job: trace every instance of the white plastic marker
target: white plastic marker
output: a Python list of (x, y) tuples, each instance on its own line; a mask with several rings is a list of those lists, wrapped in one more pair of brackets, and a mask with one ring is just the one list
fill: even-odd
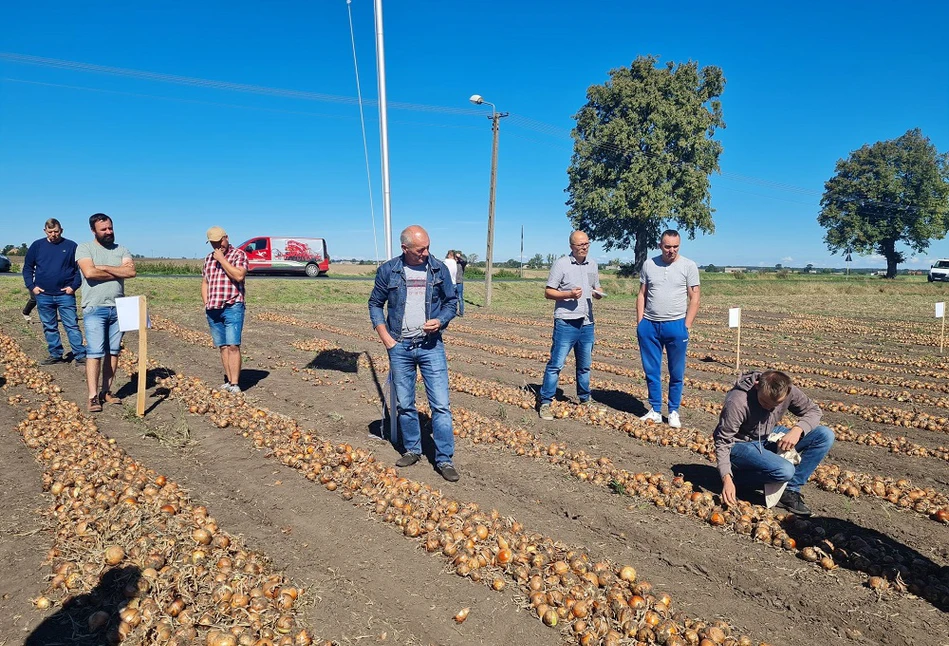
[(122, 332), (139, 330), (138, 381), (136, 403), (136, 413), (138, 417), (143, 417), (145, 412), (145, 400), (147, 365), (147, 330), (151, 325), (147, 310), (146, 296), (137, 296), (133, 297), (120, 297), (115, 299), (119, 328)]
[(741, 321), (741, 308), (729, 308), (729, 328), (737, 328), (736, 353), (736, 373), (740, 375), (740, 343)]
[(606, 297), (607, 295), (604, 291), (596, 289), (592, 289), (592, 292), (598, 295), (602, 298), (602, 297)]
[(944, 344), (945, 320), (945, 302), (936, 302), (935, 305), (935, 317), (942, 319), (941, 331), (940, 340), (940, 354), (943, 354)]

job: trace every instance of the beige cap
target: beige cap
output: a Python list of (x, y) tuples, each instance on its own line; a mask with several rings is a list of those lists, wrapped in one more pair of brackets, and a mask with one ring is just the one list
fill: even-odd
[(224, 238), (227, 235), (225, 230), (218, 226), (214, 226), (209, 228), (207, 232), (207, 236), (208, 242), (217, 242)]

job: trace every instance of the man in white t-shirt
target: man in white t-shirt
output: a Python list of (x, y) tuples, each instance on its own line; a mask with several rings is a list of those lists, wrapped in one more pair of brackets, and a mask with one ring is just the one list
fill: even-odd
[(662, 396), (661, 365), (663, 349), (667, 356), (669, 377), (668, 398), (668, 422), (671, 427), (681, 428), (679, 410), (682, 394), (689, 332), (698, 310), (700, 293), (697, 263), (679, 255), (680, 235), (676, 230), (665, 230), (660, 239), (661, 255), (648, 259), (643, 265), (640, 276), (640, 289), (637, 299), (637, 335), (647, 386), (650, 409), (641, 419), (648, 422), (661, 423)]

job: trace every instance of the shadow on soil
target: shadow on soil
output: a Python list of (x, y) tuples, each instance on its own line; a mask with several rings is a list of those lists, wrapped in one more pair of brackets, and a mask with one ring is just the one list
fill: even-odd
[(358, 370), (358, 359), (362, 352), (353, 352), (340, 349), (332, 349), (319, 352), (305, 367), (313, 369), (326, 370), (330, 370), (355, 374)]
[[(942, 567), (919, 552), (874, 529), (863, 527), (845, 519), (819, 516), (804, 518), (788, 515), (782, 526), (789, 536), (796, 541), (798, 549), (814, 547), (831, 556), (837, 566), (867, 575), (884, 577), (892, 587), (902, 588), (926, 600), (939, 610), (949, 611), (949, 567)], [(705, 490), (718, 494), (721, 490), (721, 479), (715, 466), (696, 464), (677, 464), (672, 467), (673, 474), (681, 475), (697, 490)], [(738, 487), (738, 498), (763, 506), (764, 500), (762, 491), (749, 487)], [(892, 561), (885, 555), (894, 555)]]
[(88, 594), (80, 595), (67, 600), (61, 609), (41, 623), (25, 640), (24, 646), (48, 646), (52, 644), (68, 644), (78, 646), (91, 646), (107, 643), (119, 643), (118, 627), (120, 622), (119, 612), (131, 601), (126, 590), (135, 590), (141, 575), (139, 568), (130, 566), (110, 570), (102, 576), (97, 586)]
[(239, 376), (239, 384), (238, 384), (242, 391), (248, 390), (258, 385), (263, 380), (269, 376), (270, 372), (266, 370), (250, 369), (242, 369)]

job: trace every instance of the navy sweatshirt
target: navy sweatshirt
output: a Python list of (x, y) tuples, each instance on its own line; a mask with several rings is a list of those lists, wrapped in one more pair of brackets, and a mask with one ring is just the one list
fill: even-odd
[(23, 267), (23, 276), (26, 287), (32, 292), (34, 286), (38, 286), (44, 290), (44, 294), (52, 296), (63, 295), (65, 287), (72, 287), (75, 292), (81, 285), (81, 277), (75, 257), (78, 244), (63, 237), (57, 244), (50, 243), (45, 237), (32, 243), (25, 257)]

